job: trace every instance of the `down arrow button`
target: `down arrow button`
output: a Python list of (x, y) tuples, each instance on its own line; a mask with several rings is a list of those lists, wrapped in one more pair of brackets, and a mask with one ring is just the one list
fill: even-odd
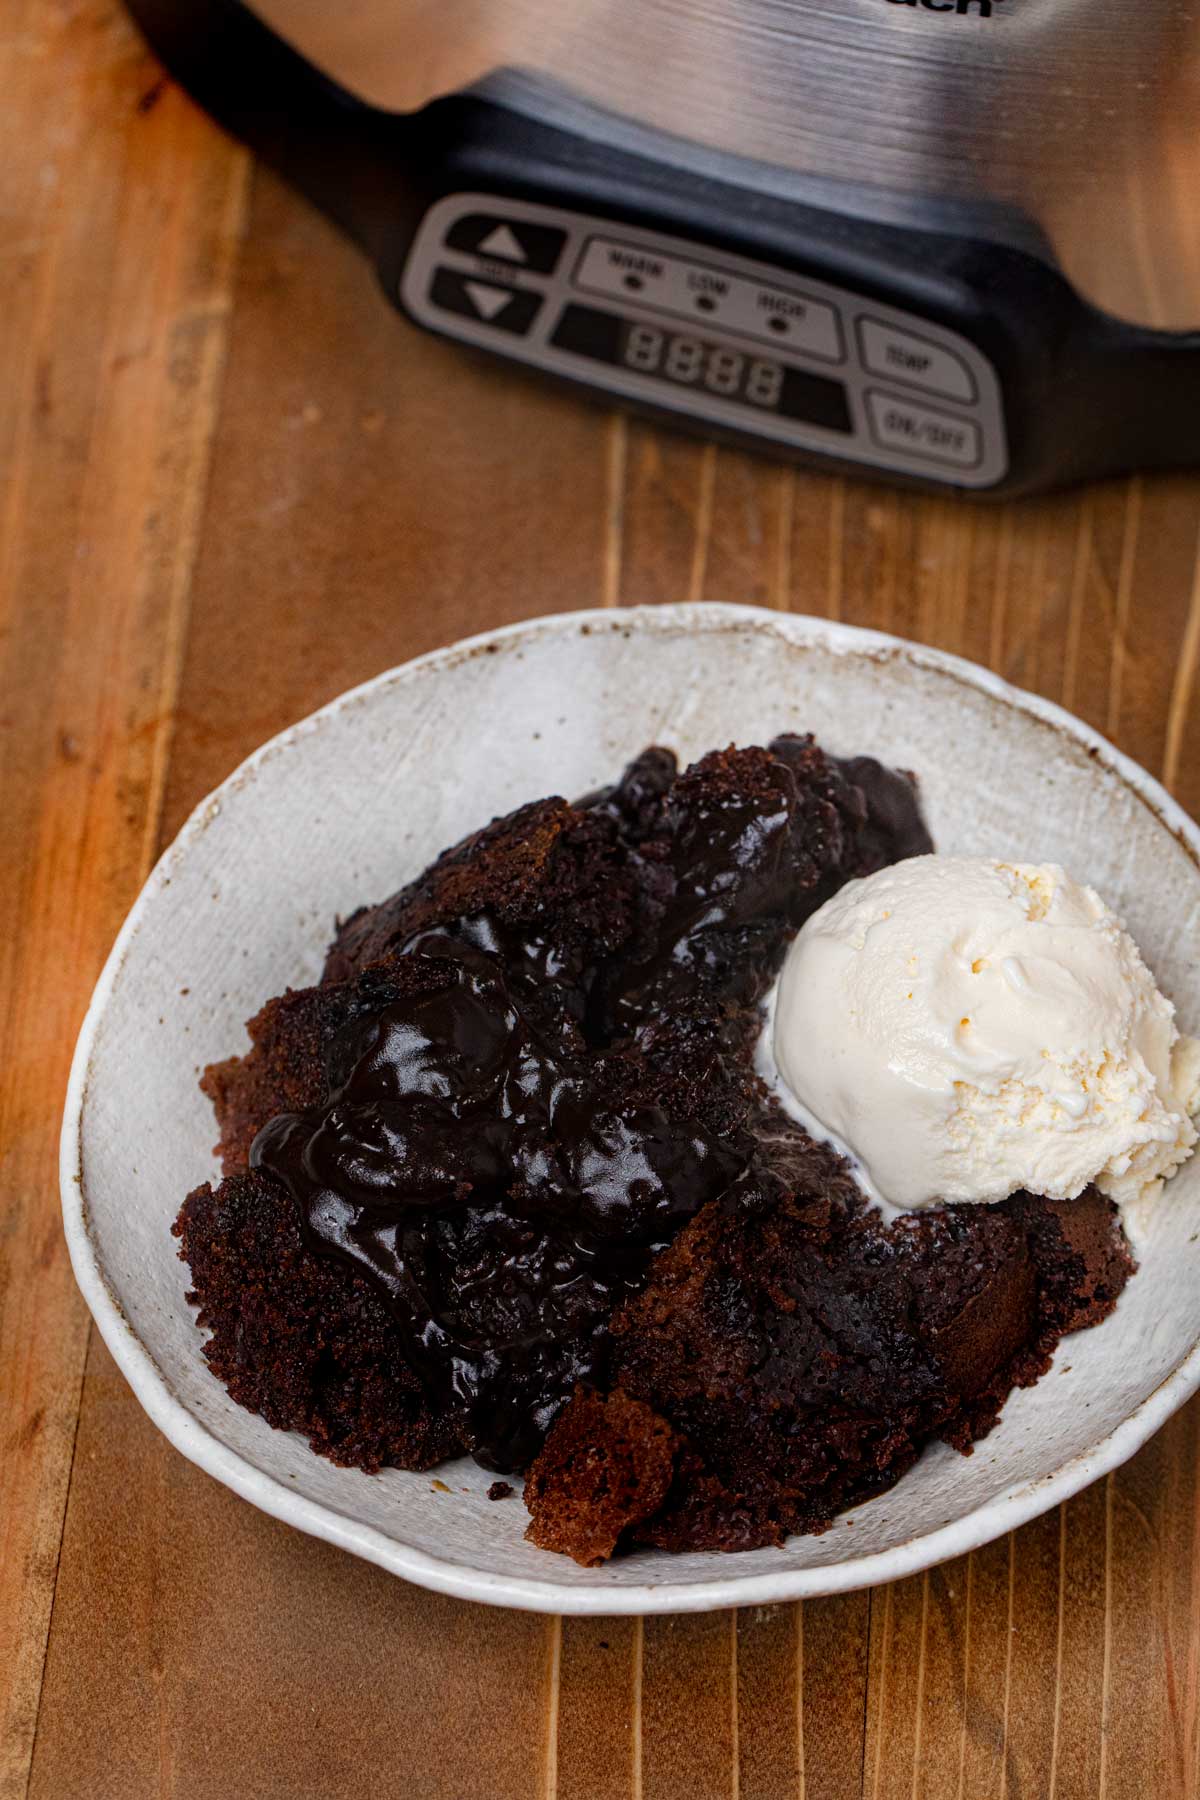
[(435, 271), (430, 290), (430, 301), (441, 309), (520, 336), (529, 330), (542, 304), (541, 294), (525, 289), (518, 290), (474, 279), (458, 271), (440, 267)]

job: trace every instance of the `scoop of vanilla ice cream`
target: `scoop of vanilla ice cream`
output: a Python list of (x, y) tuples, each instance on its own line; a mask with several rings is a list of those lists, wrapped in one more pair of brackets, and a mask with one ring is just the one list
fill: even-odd
[(1192, 1114), (1200, 1110), (1200, 1041), (1179, 1036), (1173, 1013), (1127, 932), (1094, 890), (1075, 881), (1060, 867), (930, 855), (908, 860), (848, 884), (809, 919), (790, 948), (775, 999), (772, 1049), (779, 1074), (802, 1112), (857, 1156), (879, 1196), (904, 1209), (951, 1201), (995, 1202), (1022, 1188), (1054, 1198), (1073, 1198), (1091, 1181), (1121, 1204), (1154, 1194), (1198, 1141)]

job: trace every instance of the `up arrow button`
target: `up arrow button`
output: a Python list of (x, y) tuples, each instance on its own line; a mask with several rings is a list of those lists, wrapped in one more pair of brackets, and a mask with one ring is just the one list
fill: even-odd
[(538, 222), (489, 213), (469, 212), (455, 219), (445, 235), (445, 247), (451, 251), (503, 263), (533, 275), (551, 275), (556, 268), (566, 244), (566, 232), (561, 228)]
[(522, 245), (509, 226), (503, 223), (490, 231), (478, 244), (478, 253), (522, 264), (527, 263), (528, 258)]

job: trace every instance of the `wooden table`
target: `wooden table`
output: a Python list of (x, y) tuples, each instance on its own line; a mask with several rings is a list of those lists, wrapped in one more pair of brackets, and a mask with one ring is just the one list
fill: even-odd
[(0, 1795), (55, 1800), (396, 1795), (408, 1800), (721, 1796), (891, 1800), (1148, 1800), (1200, 1793), (1200, 1402), (1185, 1408), (1129, 1466), (1006, 1541), (892, 1588), (794, 1606), (684, 1619), (574, 1622), (487, 1610), (428, 1595), (260, 1515), (185, 1462), (153, 1431), (89, 1327), (59, 1235), (54, 1143), (71, 1046), (95, 975), (142, 878), (195, 801), (267, 735), (375, 671), (467, 632), (552, 609), (686, 598), (751, 600), (881, 627), (974, 657), (1082, 713), (1200, 809), (1200, 479), (1134, 480), (991, 510), (790, 470), (627, 421), (415, 334), (388, 311), (364, 262), (165, 83), (111, 0), (11, 0), (1, 40), (0, 590), (4, 664), (0, 785), (4, 1075), (0, 1087)]

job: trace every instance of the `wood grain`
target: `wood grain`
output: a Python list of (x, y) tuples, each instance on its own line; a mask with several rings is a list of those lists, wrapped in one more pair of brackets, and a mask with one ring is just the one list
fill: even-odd
[(148, 861), (200, 796), (269, 733), (378, 669), (470, 631), (554, 609), (691, 599), (744, 599), (893, 630), (975, 658), (1075, 709), (1167, 778), (1186, 806), (1200, 810), (1200, 479), (1131, 480), (1017, 505), (985, 508), (794, 470), (613, 415), (412, 332), (381, 304), (371, 271), (275, 179), (247, 164), (155, 71), (111, 0), (15, 0), (0, 38), (1, 157), (0, 616), (5, 623), (0, 890), (6, 1072), (0, 1103), (6, 1198), (0, 1241), (0, 1691), (5, 1709), (0, 1795), (72, 1800), (393, 1793), (417, 1800), (661, 1800), (708, 1795), (750, 1800), (1200, 1800), (1200, 1404), (1186, 1407), (1128, 1467), (1012, 1537), (894, 1587), (796, 1606), (655, 1621), (553, 1621), (466, 1606), (415, 1590), (257, 1514), (181, 1460), (154, 1432), (85, 1323), (61, 1249), (52, 1171), (57, 1111), (85, 994)]
[[(65, 1795), (117, 1800), (136, 1795), (254, 1795), (256, 1800), (361, 1792), (492, 1800), (495, 1795), (543, 1792), (547, 1622), (535, 1616), (467, 1606), (403, 1587), (376, 1569), (259, 1516), (175, 1454), (144, 1419), (98, 1339), (93, 1339), (30, 1795), (49, 1800)], [(105, 1595), (105, 1631), (95, 1632), (96, 1595)]]
[(23, 1793), (35, 1725), (89, 1327), (70, 1274), (53, 1201), (57, 1117), (74, 1035), (101, 959), (148, 866), (163, 779), (244, 181), (241, 153), (212, 139), (189, 105), (157, 90), (158, 73), (111, 7), (27, 3), (0, 36), (0, 81), (6, 96), (0, 260), (0, 393), (3, 529), (0, 533), (0, 597), (5, 675), (0, 773), (3, 1050), (0, 1126), (5, 1192), (0, 1271), (0, 1795)]

